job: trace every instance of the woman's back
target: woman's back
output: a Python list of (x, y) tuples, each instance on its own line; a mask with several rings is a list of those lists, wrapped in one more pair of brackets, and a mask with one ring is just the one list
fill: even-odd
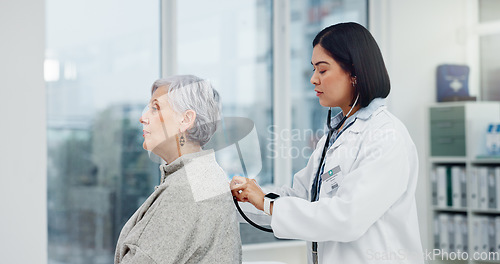
[(124, 226), (119, 238), (115, 256), (115, 263), (241, 263), (241, 244), (234, 206), (225, 174), (216, 161), (213, 151), (202, 151), (197, 153), (187, 154), (182, 156), (170, 164), (161, 166), (162, 174), (161, 183), (153, 193)]

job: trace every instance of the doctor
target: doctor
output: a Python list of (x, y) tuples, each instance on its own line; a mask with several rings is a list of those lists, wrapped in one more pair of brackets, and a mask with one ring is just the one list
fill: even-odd
[(271, 216), (270, 224), (277, 238), (308, 240), (308, 263), (423, 263), (423, 255), (420, 238), (415, 198), (418, 173), (418, 164), (416, 148), (405, 126), (385, 108), (383, 99), (389, 95), (390, 82), (381, 53), (374, 39), (367, 29), (357, 23), (341, 23), (326, 28), (317, 34), (313, 42), (312, 64), (314, 72), (310, 80), (322, 107), (340, 107), (342, 112), (328, 120), (329, 133), (321, 138), (306, 167), (294, 175), (293, 188), (281, 187), (267, 194), (262, 191), (256, 181), (241, 177), (234, 177), (230, 184), (234, 196), (241, 202), (249, 202), (256, 208)]

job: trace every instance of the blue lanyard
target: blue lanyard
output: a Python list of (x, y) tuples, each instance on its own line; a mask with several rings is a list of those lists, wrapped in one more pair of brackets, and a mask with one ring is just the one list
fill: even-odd
[(319, 194), (321, 186), (321, 176), (324, 171), (326, 153), (329, 148), (347, 128), (353, 124), (356, 119), (350, 123), (339, 132), (335, 136), (333, 141), (331, 141), (331, 138), (335, 132), (339, 130), (346, 120), (348, 116), (344, 116), (342, 120), (339, 122), (335, 128), (331, 128), (331, 109), (329, 109), (327, 122), (327, 126), (329, 130), (325, 143), (322, 153), (319, 166), (317, 171), (315, 177), (311, 191), (311, 201), (313, 202), (319, 200)]

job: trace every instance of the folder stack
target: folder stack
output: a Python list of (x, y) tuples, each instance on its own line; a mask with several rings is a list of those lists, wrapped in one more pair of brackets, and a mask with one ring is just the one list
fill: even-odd
[[(463, 214), (439, 213), (441, 214), (437, 214), (434, 220), (434, 248), (439, 249), (443, 252), (461, 252), (468, 251), (468, 238), (467, 217)], [(500, 219), (498, 224), (500, 225)]]
[(441, 207), (466, 208), (467, 204), (467, 181), (465, 167), (463, 166), (435, 166), (431, 172), (432, 194), (432, 200), (434, 206)]
[(477, 166), (472, 168), (470, 172), (470, 189), (469, 187), (471, 202), (472, 200), (472, 208), (476, 209), (487, 210), (500, 210), (500, 167)]
[(472, 235), (472, 251), (480, 253), (487, 252), (497, 252), (500, 248), (500, 216), (495, 216), (477, 215), (472, 218)]

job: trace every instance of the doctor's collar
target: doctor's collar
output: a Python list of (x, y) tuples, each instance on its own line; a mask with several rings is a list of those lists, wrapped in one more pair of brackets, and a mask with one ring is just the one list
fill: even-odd
[[(380, 107), (385, 105), (385, 99), (383, 98), (374, 98), (370, 103), (368, 106), (362, 108), (357, 111), (352, 115), (348, 117), (345, 123), (348, 124), (354, 119), (368, 120), (375, 111)], [(342, 111), (339, 112), (339, 113), (331, 118), (331, 126), (334, 127), (342, 120), (344, 116)], [(328, 128), (326, 128), (326, 131), (328, 131)]]
[(374, 98), (370, 103), (369, 105), (365, 107), (360, 109), (356, 112), (357, 114), (357, 118), (364, 120), (368, 120), (375, 111), (380, 107), (386, 105), (385, 100), (386, 102), (385, 98)]

